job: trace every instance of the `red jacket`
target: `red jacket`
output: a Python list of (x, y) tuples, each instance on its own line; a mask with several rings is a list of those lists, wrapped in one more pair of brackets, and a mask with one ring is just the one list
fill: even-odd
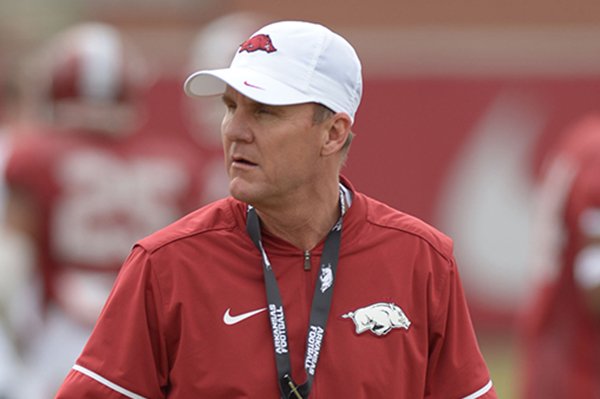
[[(201, 209), (138, 243), (125, 264), (88, 344), (61, 388), (57, 398), (163, 398), (178, 399), (201, 398), (246, 398), (279, 399), (279, 393), (268, 312), (249, 313), (266, 307), (261, 256), (246, 232), (246, 204), (227, 198)], [(353, 191), (353, 201), (344, 218), (341, 247), (332, 305), (310, 399), (350, 398), (496, 398), (487, 368), (478, 348), (452, 252), (451, 240), (424, 223), (356, 192), (345, 182)], [(279, 239), (264, 234), (263, 241), (279, 285), (286, 315), (293, 379), (300, 382), (305, 380), (304, 359), (309, 315), (323, 242), (311, 252), (311, 270), (304, 270), (304, 252)], [(401, 309), (409, 324), (398, 325), (392, 320), (373, 316), (378, 307), (391, 304)], [(374, 334), (382, 325), (390, 330), (385, 335)], [(240, 315), (251, 315), (241, 320), (235, 320)]]

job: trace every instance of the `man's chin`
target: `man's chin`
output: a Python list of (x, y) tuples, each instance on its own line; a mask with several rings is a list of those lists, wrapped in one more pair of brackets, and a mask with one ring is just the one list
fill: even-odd
[(243, 181), (239, 178), (235, 178), (230, 181), (229, 186), (229, 191), (231, 196), (236, 199), (243, 202), (248, 203), (252, 203), (253, 196), (251, 194), (250, 186), (248, 182)]

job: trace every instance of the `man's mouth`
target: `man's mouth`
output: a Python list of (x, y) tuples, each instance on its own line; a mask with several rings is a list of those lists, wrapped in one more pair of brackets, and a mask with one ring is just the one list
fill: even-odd
[(241, 156), (234, 156), (236, 155), (232, 156), (232, 163), (238, 165), (253, 166), (257, 166), (257, 164)]

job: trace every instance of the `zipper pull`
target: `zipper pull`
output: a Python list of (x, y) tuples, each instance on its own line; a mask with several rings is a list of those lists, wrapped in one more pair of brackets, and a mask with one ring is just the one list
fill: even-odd
[(305, 252), (304, 250), (304, 270), (309, 271), (311, 268), (311, 264), (310, 253), (307, 249)]

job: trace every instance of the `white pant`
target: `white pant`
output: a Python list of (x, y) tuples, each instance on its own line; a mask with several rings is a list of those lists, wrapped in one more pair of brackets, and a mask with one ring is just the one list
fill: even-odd
[(14, 382), (17, 377), (22, 374), (20, 360), (17, 355), (13, 344), (9, 339), (4, 327), (0, 323), (0, 398), (3, 395), (9, 398), (14, 397), (11, 393), (14, 387)]
[(23, 369), (15, 383), (12, 399), (44, 399), (53, 398), (58, 388), (75, 362), (87, 340), (91, 332), (91, 328), (85, 327), (69, 318), (58, 308), (50, 308), (44, 323), (38, 334), (34, 335), (26, 349), (23, 363)]

